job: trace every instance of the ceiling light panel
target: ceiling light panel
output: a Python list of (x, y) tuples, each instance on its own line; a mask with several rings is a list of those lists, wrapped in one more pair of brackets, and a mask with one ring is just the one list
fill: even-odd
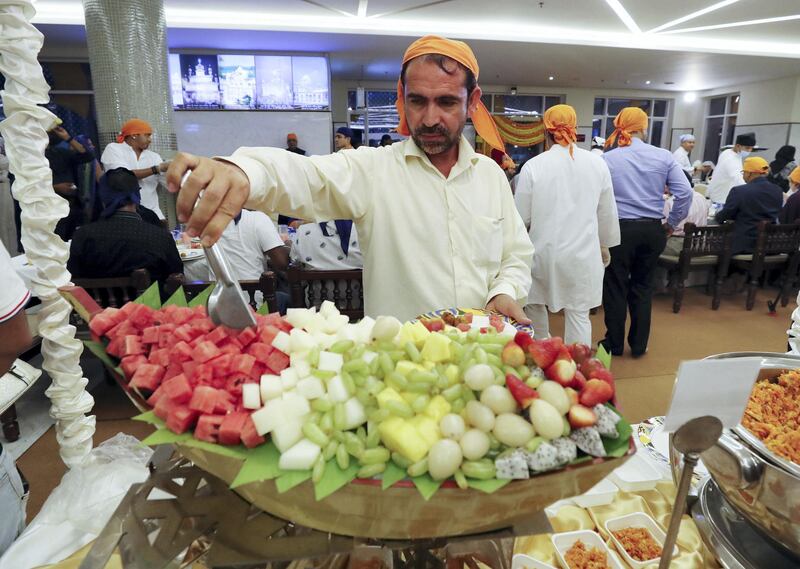
[(606, 2), (631, 32), (637, 34), (641, 33), (641, 30), (634, 20), (619, 0), (606, 0)]
[(733, 4), (741, 0), (722, 0), (724, 1), (717, 2), (709, 6), (668, 22), (649, 31), (649, 33), (656, 33), (702, 16)]

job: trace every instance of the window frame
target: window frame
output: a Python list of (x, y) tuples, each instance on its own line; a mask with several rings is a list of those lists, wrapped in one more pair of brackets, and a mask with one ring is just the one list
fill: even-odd
[[(658, 147), (669, 149), (670, 140), (664, 141), (665, 134), (669, 132), (669, 128), (671, 125), (674, 107), (674, 99), (663, 97), (638, 97), (614, 95), (596, 95), (593, 99), (592, 137), (598, 136), (594, 134), (594, 125), (595, 121), (600, 120), (600, 136), (607, 139), (606, 135), (616, 115), (609, 115), (609, 101), (612, 99), (618, 100), (639, 101), (649, 101), (647, 142), (652, 145), (652, 140), (653, 128), (655, 123), (662, 123), (661, 136)], [(662, 101), (666, 103), (666, 111), (664, 116), (654, 116), (656, 103)], [(594, 114), (596, 100), (603, 99), (603, 115)]]

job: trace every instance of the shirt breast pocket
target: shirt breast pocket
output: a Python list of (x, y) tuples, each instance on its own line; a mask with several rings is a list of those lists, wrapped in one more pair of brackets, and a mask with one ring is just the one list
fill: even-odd
[(502, 258), (503, 248), (503, 237), (502, 218), (498, 218), (482, 216), (475, 216), (474, 221), (472, 235), (473, 247), (473, 260), (476, 264), (487, 268), (488, 271), (493, 274), (499, 270)]

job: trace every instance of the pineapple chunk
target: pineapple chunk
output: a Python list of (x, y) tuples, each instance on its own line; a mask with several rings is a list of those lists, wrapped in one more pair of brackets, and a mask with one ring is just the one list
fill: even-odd
[(395, 390), (391, 387), (387, 387), (381, 391), (377, 394), (377, 398), (378, 404), (380, 408), (384, 408), (387, 402), (392, 400), (399, 401), (404, 401), (403, 397)]
[(410, 405), (418, 398), (420, 394), (419, 393), (409, 392), (404, 392), (400, 393), (401, 397)]
[(422, 346), (426, 340), (432, 333), (426, 328), (422, 322), (418, 320), (411, 325), (410, 330), (412, 339), (418, 347)]
[(431, 445), (427, 443), (415, 426), (408, 421), (398, 417), (391, 417), (384, 421), (378, 426), (382, 441), (387, 448), (414, 462), (422, 460), (427, 454)]
[(413, 362), (406, 360), (402, 360), (397, 362), (395, 370), (398, 373), (404, 376), (408, 376), (409, 372), (417, 370), (422, 371), (426, 371), (426, 369), (422, 366)]
[(425, 410), (425, 414), (434, 420), (438, 424), (442, 418), (451, 411), (451, 405), (445, 398), (440, 395), (436, 395), (430, 402)]
[(459, 367), (453, 364), (447, 366), (445, 371), (445, 375), (447, 378), (450, 386), (454, 385), (459, 382)]
[(450, 346), (451, 340), (443, 334), (429, 334), (425, 341), (421, 354), (423, 358), (426, 362), (441, 362), (449, 360), (451, 357)]
[(430, 447), (441, 439), (441, 435), (438, 423), (428, 416), (422, 415), (418, 415), (409, 420), (416, 428), (422, 438), (426, 443)]
[(412, 330), (413, 326), (410, 322), (405, 322), (401, 327), (395, 342), (399, 346), (404, 346), (408, 342), (415, 342)]

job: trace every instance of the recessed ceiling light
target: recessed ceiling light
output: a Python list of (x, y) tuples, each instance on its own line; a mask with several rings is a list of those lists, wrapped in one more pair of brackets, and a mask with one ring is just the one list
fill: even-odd
[(620, 0), (606, 0), (607, 5), (608, 4), (630, 31), (636, 34), (641, 34), (641, 30), (634, 20), (621, 3)]
[(664, 84), (667, 85), (673, 85), (676, 83), (673, 81), (665, 81)]
[(671, 21), (648, 31), (648, 33), (656, 33), (679, 24), (696, 18), (711, 12), (738, 2), (740, 0), (723, 0), (707, 7)]
[(693, 92), (688, 92), (684, 94), (684, 101), (689, 102), (693, 102), (697, 99), (697, 94)]
[(550, 76), (549, 75), (548, 80), (552, 81), (554, 80), (554, 76)]
[(645, 83), (646, 85), (650, 85), (651, 83), (651, 81), (650, 80), (646, 80)]

